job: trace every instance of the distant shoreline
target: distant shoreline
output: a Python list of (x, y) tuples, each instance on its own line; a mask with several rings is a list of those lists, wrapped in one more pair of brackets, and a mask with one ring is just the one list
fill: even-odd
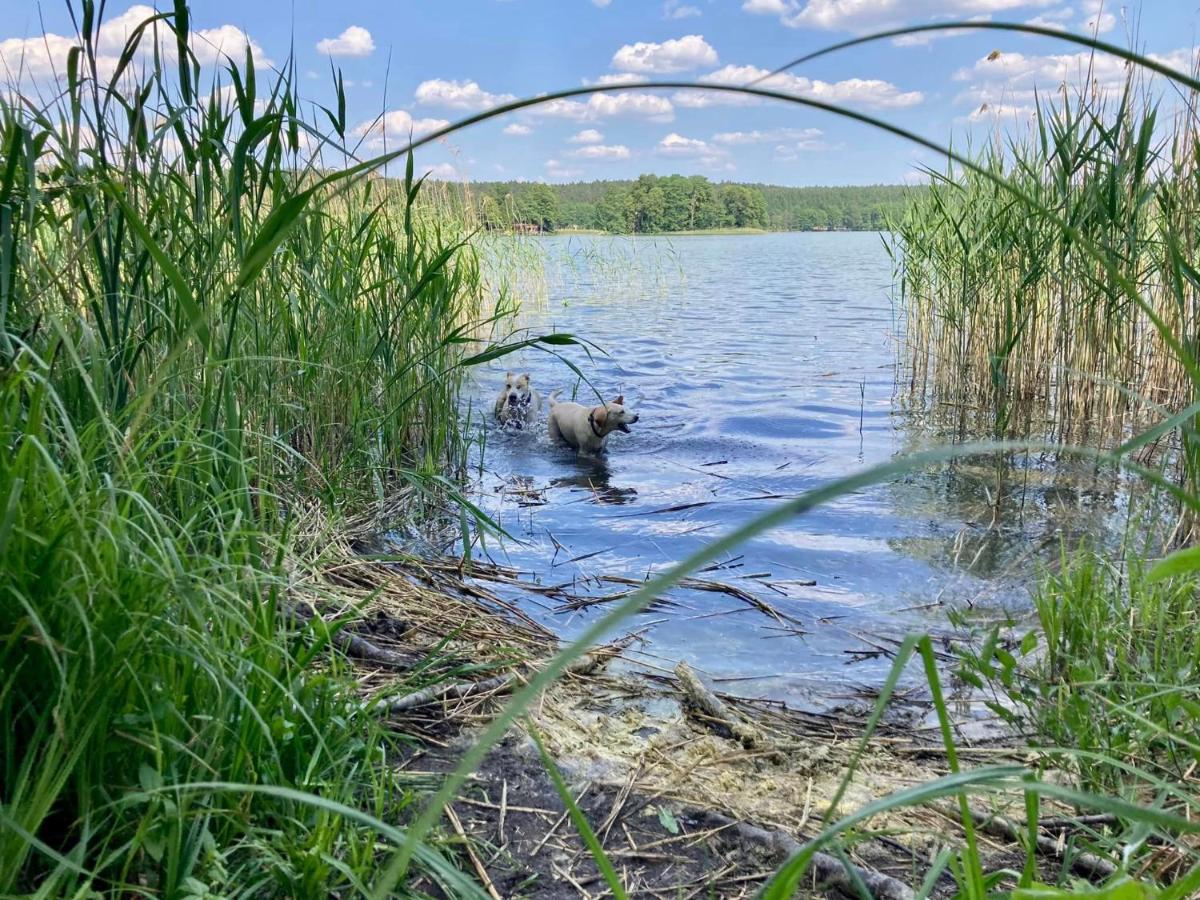
[(553, 231), (529, 232), (531, 236), (580, 236), (645, 237), (703, 236), (725, 236), (803, 233), (866, 233), (877, 232), (887, 229), (875, 228), (819, 228), (797, 229), (778, 229), (746, 227), (720, 227), (718, 228), (653, 232), (611, 232), (598, 229), (584, 228), (560, 228)]

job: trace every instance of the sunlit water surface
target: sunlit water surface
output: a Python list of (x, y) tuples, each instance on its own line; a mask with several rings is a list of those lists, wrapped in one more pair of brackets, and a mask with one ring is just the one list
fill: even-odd
[[(577, 598), (603, 598), (629, 589), (603, 576), (643, 577), (689, 555), (781, 501), (942, 440), (923, 419), (904, 411), (896, 361), (900, 326), (892, 300), (892, 263), (880, 235), (873, 233), (796, 234), (663, 238), (558, 237), (526, 240), (524, 249), (545, 261), (544, 291), (526, 297), (517, 326), (534, 334), (570, 331), (609, 354), (563, 351), (608, 398), (621, 393), (642, 418), (630, 435), (613, 434), (603, 458), (587, 458), (549, 444), (543, 419), (530, 431), (511, 433), (490, 422), (476, 472), (478, 501), (516, 540), (487, 543), (486, 555), (543, 584), (563, 584)], [(735, 586), (762, 601), (780, 616), (723, 593), (680, 588), (624, 627), (646, 629), (640, 659), (666, 669), (685, 658), (732, 691), (805, 704), (848, 698), (881, 683), (897, 640), (915, 630), (949, 633), (947, 609), (963, 609), (985, 620), (1028, 608), (1030, 575), (1056, 552), (1060, 539), (1089, 530), (1111, 533), (1123, 527), (1127, 496), (1082, 466), (1019, 457), (1002, 473), (984, 462), (945, 464), (841, 496), (744, 545), (699, 577)], [(487, 415), (506, 368), (528, 372), (541, 392), (588, 393), (564, 362), (530, 349), (480, 369), (470, 399), (475, 415)], [(528, 613), (567, 637), (612, 605), (586, 606), (508, 590)]]

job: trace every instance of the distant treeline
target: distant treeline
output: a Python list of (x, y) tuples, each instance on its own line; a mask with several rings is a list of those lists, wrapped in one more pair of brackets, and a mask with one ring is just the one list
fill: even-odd
[(633, 181), (603, 181), (550, 184), (530, 182), (475, 182), (465, 189), (476, 212), (485, 222), (498, 227), (521, 226), (547, 231), (569, 228), (596, 229), (616, 233), (657, 233), (720, 228), (758, 228), (772, 230), (876, 230), (884, 227), (889, 215), (899, 216), (916, 188), (894, 185), (831, 187), (784, 187), (764, 184), (714, 183), (703, 176), (666, 176), (644, 175)]

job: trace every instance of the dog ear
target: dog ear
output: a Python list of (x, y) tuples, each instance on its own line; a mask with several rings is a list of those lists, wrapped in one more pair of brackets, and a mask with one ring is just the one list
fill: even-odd
[(597, 426), (603, 429), (609, 412), (605, 406), (598, 406), (592, 410), (592, 417)]
[(531, 377), (529, 373), (527, 371), (526, 373), (522, 373), (521, 377), (525, 379), (527, 382), (531, 381)]
[(506, 374), (506, 380), (510, 380), (514, 377), (514, 373), (511, 371), (507, 371)]
[(624, 401), (623, 394), (617, 396), (613, 402), (618, 405), (624, 405)]

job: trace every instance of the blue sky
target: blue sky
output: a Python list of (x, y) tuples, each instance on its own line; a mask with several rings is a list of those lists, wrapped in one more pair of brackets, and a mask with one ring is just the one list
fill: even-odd
[[(611, 80), (659, 78), (743, 83), (794, 57), (853, 35), (892, 26), (974, 18), (1044, 24), (1083, 33), (1098, 28), (1103, 38), (1159, 55), (1174, 64), (1189, 68), (1200, 22), (1200, 0), (1149, 0), (1127, 4), (1096, 0), (449, 0), (342, 0), (336, 3), (200, 0), (192, 4), (193, 47), (211, 65), (223, 51), (240, 56), (248, 39), (264, 66), (283, 61), (294, 46), (305, 98), (331, 103), (330, 62), (345, 72), (349, 116), (363, 155), (506, 99)], [(633, 177), (642, 172), (704, 174), (711, 178), (796, 185), (898, 182), (917, 178), (915, 168), (934, 158), (895, 138), (821, 112), (771, 103), (731, 102), (725, 94), (619, 91), (482, 124), (420, 153), (420, 166), (444, 177), (562, 181)], [(978, 31), (929, 40), (885, 41), (841, 52), (765, 86), (840, 103), (903, 125), (938, 141), (985, 140), (1002, 126), (1025, 127), (1035, 88), (1044, 92), (1079, 83), (1087, 59), (1068, 43), (1045, 39)], [(0, 80), (49, 80), (62, 67), (74, 33), (63, 1), (0, 0)], [(108, 0), (109, 47), (150, 8)], [(1100, 61), (1093, 76), (1103, 90), (1119, 86), (1125, 70), (1117, 61)]]

